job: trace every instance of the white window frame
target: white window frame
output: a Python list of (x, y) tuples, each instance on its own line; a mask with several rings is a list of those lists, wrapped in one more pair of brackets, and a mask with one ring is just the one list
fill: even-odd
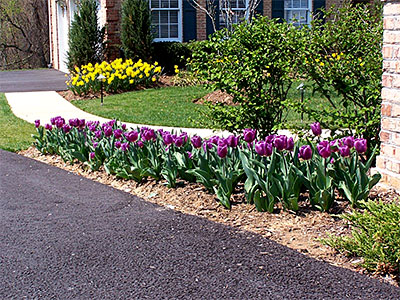
[(151, 12), (156, 11), (178, 11), (178, 22), (177, 20), (178, 26), (178, 38), (154, 38), (154, 42), (182, 42), (182, 35), (183, 37), (182, 30), (183, 11), (182, 4), (182, 0), (178, 0), (178, 8), (152, 8), (151, 5), (151, 0), (149, 0), (149, 4)]
[[(291, 11), (293, 12), (298, 11), (302, 11), (307, 10), (307, 20), (306, 24), (309, 25), (311, 24), (312, 13), (312, 8), (313, 2), (312, 0), (308, 0), (308, 7), (307, 9), (303, 8), (284, 8), (285, 15), (286, 17), (286, 11)], [(292, 20), (288, 20), (285, 18), (286, 21), (295, 25), (296, 26), (300, 26), (303, 25), (299, 22), (293, 22)]]
[[(249, 4), (249, 0), (245, 0), (245, 7), (241, 8), (237, 7), (237, 8), (228, 7), (230, 8), (222, 7), (220, 7), (220, 11), (223, 12), (223, 11), (227, 11), (231, 10), (233, 12), (240, 11), (244, 11), (244, 18), (246, 21), (249, 17), (247, 12)], [(239, 22), (233, 22), (232, 25), (235, 24), (239, 24)], [(231, 1), (227, 0), (222, 0), (229, 3)], [(241, 0), (235, 0), (237, 3)], [(221, 13), (220, 15), (220, 24), (221, 22)]]

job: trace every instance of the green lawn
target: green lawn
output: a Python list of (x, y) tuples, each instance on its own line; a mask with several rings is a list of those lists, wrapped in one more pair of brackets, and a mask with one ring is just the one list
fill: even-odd
[[(204, 112), (207, 108), (205, 106), (193, 103), (192, 101), (205, 95), (209, 92), (202, 86), (194, 86), (189, 87), (173, 87), (150, 89), (109, 96), (104, 98), (104, 105), (100, 106), (100, 99), (88, 100), (75, 100), (72, 103), (83, 110), (93, 114), (108, 118), (115, 118), (125, 122), (153, 125), (180, 127), (201, 127), (202, 125), (197, 123), (205, 116), (200, 112)], [(305, 114), (303, 122), (301, 122), (301, 115), (294, 112), (288, 112), (287, 121), (292, 124), (300, 125), (308, 128), (310, 121)], [(318, 95), (312, 95), (311, 90), (305, 90), (305, 98), (312, 97), (311, 106), (315, 107), (328, 102)], [(300, 82), (295, 83), (289, 92), (288, 97), (301, 100), (300, 91), (296, 89)]]
[(34, 125), (27, 122), (16, 117), (12, 112), (3, 93), (0, 93), (0, 148), (5, 150), (12, 151), (16, 151), (28, 148), (32, 144), (33, 140), (30, 135), (36, 132)]
[(173, 126), (178, 127), (200, 127), (196, 122), (200, 120), (202, 116), (200, 111), (206, 109), (203, 105), (194, 104), (192, 100), (202, 97), (208, 93), (206, 89), (200, 86), (188, 87), (169, 87), (143, 90), (108, 96), (104, 98), (104, 105), (100, 106), (100, 99), (90, 100), (78, 100), (71, 102), (83, 110), (93, 114), (108, 118), (115, 118), (125, 122), (153, 125)]

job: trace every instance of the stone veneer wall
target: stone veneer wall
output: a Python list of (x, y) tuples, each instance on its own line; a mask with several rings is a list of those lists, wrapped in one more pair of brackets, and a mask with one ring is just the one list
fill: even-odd
[(382, 174), (382, 183), (394, 188), (400, 191), (400, 1), (383, 0), (384, 4), (383, 17), (384, 30), (382, 55), (383, 54), (382, 100), (381, 115), (382, 116), (380, 137), (381, 141), (381, 149), (380, 156), (377, 157), (377, 166), (376, 170)]

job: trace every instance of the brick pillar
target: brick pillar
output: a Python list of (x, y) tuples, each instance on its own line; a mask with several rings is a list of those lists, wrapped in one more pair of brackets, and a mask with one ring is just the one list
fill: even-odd
[(121, 0), (102, 0), (102, 21), (105, 22), (105, 29), (106, 27), (105, 37), (107, 42), (106, 51), (106, 59), (110, 61), (115, 59), (119, 57), (120, 51), (120, 24), (121, 12), (120, 14), (121, 6)]
[(382, 98), (381, 117), (381, 130), (380, 134), (381, 146), (381, 150), (380, 154), (377, 158), (377, 166), (376, 170), (382, 174), (382, 183), (400, 191), (400, 2), (397, 1), (383, 0), (384, 4), (383, 16), (384, 18), (383, 56)]
[(270, 18), (272, 17), (272, 0), (262, 0), (263, 2), (263, 16), (266, 16)]
[[(205, 40), (207, 37), (207, 31), (206, 20), (207, 16), (205, 11), (199, 8), (197, 8), (196, 11), (196, 26), (197, 30), (196, 37), (197, 35), (197, 40)], [(204, 8), (206, 7), (206, 0), (198, 0), (199, 5)]]

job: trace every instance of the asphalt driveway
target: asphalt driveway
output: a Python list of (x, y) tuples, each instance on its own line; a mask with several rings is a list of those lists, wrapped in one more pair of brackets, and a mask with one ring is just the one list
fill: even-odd
[(66, 80), (65, 73), (52, 69), (37, 69), (39, 70), (16, 71), (6, 71), (0, 72), (0, 92), (6, 93), (13, 92), (21, 92), (44, 91), (58, 91), (67, 90)]
[(353, 299), (400, 299), (400, 289), (348, 270), (336, 267), (316, 260), (257, 235), (240, 231), (193, 216), (182, 214), (150, 203), (131, 195), (42, 163), (11, 153), (0, 150), (0, 299)]

